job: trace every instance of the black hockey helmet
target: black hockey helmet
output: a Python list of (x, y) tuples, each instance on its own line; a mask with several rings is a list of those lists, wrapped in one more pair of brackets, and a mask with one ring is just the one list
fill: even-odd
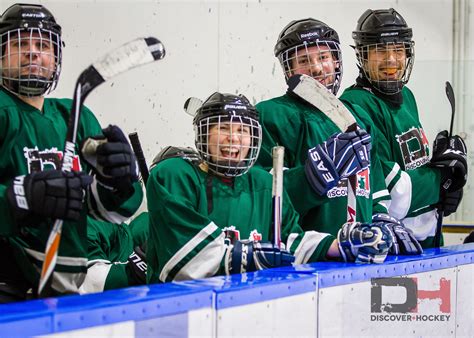
[(336, 31), (323, 22), (312, 18), (295, 20), (286, 25), (280, 33), (274, 49), (274, 54), (279, 60), (285, 74), (286, 80), (294, 74), (291, 64), (291, 60), (295, 58), (297, 51), (313, 46), (326, 46), (331, 53), (335, 62), (334, 72), (326, 75), (334, 78), (332, 82), (325, 86), (335, 94), (338, 92), (342, 78), (342, 56), (339, 37)]
[(356, 46), (381, 43), (391, 43), (412, 42), (412, 30), (407, 24), (403, 17), (394, 9), (390, 8), (391, 9), (373, 10), (369, 9), (365, 11), (359, 19), (355, 31), (351, 32)]
[(313, 44), (319, 41), (331, 41), (340, 44), (339, 37), (336, 31), (323, 22), (312, 18), (306, 18), (308, 19), (295, 20), (286, 25), (280, 33), (274, 49), (274, 53), (277, 58), (280, 54), (290, 48), (300, 45), (306, 42), (309, 44)]
[[(239, 176), (247, 172), (254, 164), (259, 154), (262, 136), (258, 113), (255, 108), (244, 95), (236, 95), (232, 94), (215, 92), (205, 100), (201, 107), (197, 110), (193, 122), (195, 130), (195, 144), (198, 152), (203, 161), (207, 164), (210, 171), (218, 175), (230, 177)], [(221, 124), (230, 123), (240, 125), (239, 131), (236, 132), (231, 129), (227, 132), (231, 141), (225, 144), (214, 143), (210, 142), (211, 130), (215, 127), (221, 130)], [(245, 137), (249, 137), (249, 144), (232, 144), (232, 136), (236, 136), (241, 140)], [(219, 151), (224, 147), (229, 151), (228, 156), (223, 156)], [(241, 154), (246, 151), (246, 155)]]
[[(50, 78), (43, 78), (34, 74), (20, 75), (17, 65), (9, 65), (5, 66), (0, 74), (1, 84), (14, 93), (25, 96), (40, 96), (52, 90), (56, 87), (61, 69), (62, 55), (61, 27), (56, 21), (54, 17), (50, 11), (42, 5), (28, 4), (15, 4), (6, 9), (0, 18), (0, 42), (2, 49), (2, 62), (4, 59), (7, 45), (14, 39), (20, 39), (20, 33), (25, 32), (31, 33), (29, 37), (24, 37), (21, 39), (34, 39), (33, 34), (38, 33), (43, 41), (47, 41), (53, 46), (54, 54), (54, 67)], [(16, 68), (16, 72), (10, 71), (13, 66)]]
[[(356, 56), (358, 60), (361, 71), (361, 75), (368, 79), (368, 80), (376, 90), (388, 95), (399, 93), (408, 81), (411, 74), (414, 61), (414, 42), (411, 40), (413, 35), (412, 30), (407, 24), (403, 17), (394, 9), (388, 9), (373, 10), (367, 9), (358, 20), (356, 28), (352, 33), (355, 44)], [(380, 78), (371, 73), (369, 68), (369, 51), (374, 50), (385, 51), (390, 49), (400, 51), (404, 51), (404, 58), (403, 67), (400, 66), (399, 70), (400, 74), (396, 79), (386, 79)]]

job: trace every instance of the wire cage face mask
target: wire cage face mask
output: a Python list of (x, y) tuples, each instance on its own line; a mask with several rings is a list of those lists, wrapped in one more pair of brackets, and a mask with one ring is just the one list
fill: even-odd
[(396, 94), (400, 92), (405, 84), (409, 81), (414, 61), (414, 41), (408, 42), (391, 42), (362, 45), (356, 47), (356, 54), (359, 64), (363, 71), (366, 78), (376, 89), (385, 94)]
[(260, 123), (255, 119), (250, 117), (238, 115), (219, 115), (206, 117), (198, 121), (195, 125), (195, 133), (196, 137), (195, 141), (196, 147), (203, 161), (206, 162), (210, 171), (220, 176), (231, 177), (239, 176), (245, 174), (254, 164), (257, 159), (260, 150), (262, 133)]
[(1, 61), (0, 83), (8, 90), (18, 95), (30, 97), (41, 96), (50, 92), (56, 87), (61, 68), (61, 40), (60, 35), (52, 31), (38, 28), (30, 28), (28, 29), (20, 29), (10, 30), (0, 35), (0, 43), (2, 52)]
[(280, 53), (278, 57), (285, 74), (286, 79), (296, 74), (304, 74), (312, 77), (323, 84), (331, 92), (336, 95), (341, 84), (343, 70), (342, 63), (342, 55), (339, 43), (332, 41), (318, 41), (314, 43), (303, 42), (303, 44), (292, 47)]

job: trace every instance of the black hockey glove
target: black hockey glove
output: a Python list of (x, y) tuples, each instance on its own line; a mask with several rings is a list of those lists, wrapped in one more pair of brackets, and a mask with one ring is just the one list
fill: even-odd
[(462, 199), (463, 195), (463, 189), (462, 189), (452, 192), (442, 192), (442, 196), (441, 196), (440, 200), (436, 206), (437, 207), (444, 212), (444, 216), (446, 217), (456, 212), (459, 205)]
[(355, 222), (350, 222), (344, 224), (338, 233), (338, 244), (341, 255), (346, 262), (367, 263), (384, 263), (390, 248), (394, 240), (391, 232), (385, 225), (379, 224), (370, 224)]
[(473, 231), (464, 239), (463, 244), (474, 243), (474, 231)]
[(119, 195), (128, 198), (133, 192), (133, 183), (138, 182), (138, 171), (135, 157), (128, 141), (121, 129), (117, 126), (110, 124), (107, 128), (103, 129), (103, 135), (91, 138), (87, 138), (82, 144), (81, 149), (81, 153), (84, 159), (93, 169), (96, 175), (98, 183), (110, 190), (116, 191)]
[(147, 270), (146, 253), (146, 242), (142, 246), (138, 246), (134, 248), (134, 250), (131, 254), (128, 259), (128, 267), (134, 282), (132, 285), (142, 285), (146, 284), (146, 274)]
[(421, 245), (415, 237), (411, 229), (405, 227), (405, 226), (402, 222), (395, 218), (386, 214), (379, 213), (372, 216), (373, 224), (380, 225), (380, 226), (384, 225), (391, 231), (393, 239), (393, 243), (390, 249), (389, 253), (393, 255), (415, 255), (423, 253), (423, 250)]
[(92, 182), (92, 177), (81, 172), (71, 172), (67, 173), (60, 170), (46, 170), (48, 171), (37, 172), (24, 176), (17, 176), (7, 190), (7, 194), (8, 200), (12, 208), (15, 219), (21, 224), (29, 223), (33, 218), (33, 225), (35, 220), (35, 216), (41, 216), (64, 220), (75, 221), (79, 220), (83, 204), (84, 191)]
[(441, 169), (441, 195), (444, 191), (451, 192), (459, 190), (466, 184), (468, 171), (467, 160), (467, 148), (462, 138), (456, 135), (449, 138), (447, 130), (439, 132), (433, 144), (433, 155), (430, 162), (431, 166)]
[(226, 274), (233, 274), (249, 272), (283, 266), (290, 266), (294, 261), (294, 256), (288, 251), (277, 248), (270, 242), (266, 241), (264, 242), (247, 240), (243, 241), (236, 241), (233, 246), (230, 246), (226, 254), (225, 264)]

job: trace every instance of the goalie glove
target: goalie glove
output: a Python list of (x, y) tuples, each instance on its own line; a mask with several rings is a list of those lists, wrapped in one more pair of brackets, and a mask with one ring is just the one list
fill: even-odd
[(346, 262), (367, 263), (383, 263), (386, 258), (393, 241), (393, 237), (391, 232), (386, 226), (377, 224), (370, 224), (355, 222), (349, 222), (344, 224), (338, 233), (338, 244), (341, 255)]
[(411, 229), (405, 227), (405, 226), (402, 222), (395, 218), (386, 214), (379, 213), (372, 216), (373, 225), (374, 224), (381, 226), (385, 226), (391, 231), (393, 239), (393, 243), (390, 249), (389, 253), (393, 255), (415, 255), (423, 253), (423, 250), (421, 245), (415, 237)]
[(81, 153), (84, 159), (93, 169), (96, 175), (97, 182), (107, 189), (118, 192), (119, 195), (128, 198), (133, 192), (133, 183), (138, 182), (138, 169), (135, 157), (128, 141), (121, 129), (117, 126), (110, 124), (107, 128), (103, 129), (103, 135), (85, 139), (81, 146)]
[(232, 245), (229, 246), (226, 252), (225, 263), (226, 275), (249, 272), (283, 266), (291, 266), (295, 259), (294, 256), (288, 251), (277, 248), (270, 242), (263, 242), (247, 240), (243, 241), (237, 241)]
[(467, 148), (462, 138), (457, 135), (448, 138), (448, 133), (445, 129), (437, 135), (433, 145), (433, 155), (430, 161), (430, 166), (441, 169), (441, 194), (445, 192), (453, 192), (459, 190), (466, 184), (468, 171), (467, 160)]

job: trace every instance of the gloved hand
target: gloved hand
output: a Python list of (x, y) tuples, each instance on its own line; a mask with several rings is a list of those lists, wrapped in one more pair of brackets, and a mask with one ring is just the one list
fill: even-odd
[(371, 224), (355, 222), (349, 222), (344, 224), (337, 234), (339, 250), (345, 262), (368, 263), (383, 263), (386, 258), (390, 248), (394, 240), (391, 232), (386, 226), (379, 224)]
[(323, 195), (335, 186), (340, 179), (346, 178), (363, 170), (367, 169), (370, 164), (371, 136), (363, 129), (358, 130), (346, 133), (339, 133), (332, 135), (329, 139), (313, 148), (308, 151), (308, 159), (305, 166), (305, 170), (306, 176), (312, 187), (318, 194)]
[(138, 171), (135, 156), (127, 139), (121, 129), (117, 126), (110, 124), (107, 128), (103, 129), (103, 135), (84, 140), (81, 147), (81, 153), (84, 159), (93, 169), (96, 175), (97, 181), (106, 188), (118, 192), (120, 196), (129, 197), (133, 192), (133, 183), (138, 182)]
[(318, 146), (322, 149), (320, 150), (325, 152), (333, 162), (341, 179), (346, 178), (361, 171), (366, 169), (370, 163), (371, 137), (364, 129), (358, 129), (355, 131), (344, 133), (338, 133), (332, 136), (322, 144)]
[(444, 192), (442, 193), (439, 201), (435, 206), (444, 212), (444, 217), (446, 217), (457, 211), (457, 209), (459, 205), (462, 200), (463, 194), (463, 189), (462, 189), (452, 192)]
[(457, 135), (448, 138), (448, 132), (445, 130), (438, 133), (433, 145), (433, 155), (430, 161), (430, 166), (441, 169), (441, 195), (443, 191), (452, 192), (459, 190), (466, 184), (468, 171), (467, 160), (467, 148), (462, 138)]
[(415, 255), (423, 253), (423, 250), (421, 245), (415, 237), (411, 229), (405, 227), (405, 226), (402, 222), (395, 218), (386, 214), (379, 213), (372, 216), (372, 220), (373, 224), (382, 226), (384, 225), (391, 231), (393, 239), (393, 243), (390, 249), (389, 253), (393, 255)]
[(265, 241), (265, 242), (245, 240), (246, 241), (236, 241), (234, 245), (229, 247), (226, 253), (225, 266), (226, 274), (232, 274), (248, 272), (265, 269), (283, 266), (290, 266), (294, 261), (294, 256), (289, 252), (276, 247), (270, 242)]
[(35, 216), (40, 216), (71, 221), (76, 221), (80, 218), (80, 214), (83, 206), (84, 191), (92, 182), (92, 177), (82, 172), (64, 172), (60, 170), (46, 170), (48, 171), (35, 172), (25, 176), (17, 176), (7, 190), (7, 198), (12, 209), (15, 219), (21, 224), (27, 220), (30, 225), (31, 218), (35, 222)]
[(146, 253), (146, 242), (141, 246), (134, 247), (134, 251), (130, 255), (128, 259), (128, 267), (132, 277), (135, 283), (132, 285), (142, 285), (146, 284), (146, 274), (147, 270)]

